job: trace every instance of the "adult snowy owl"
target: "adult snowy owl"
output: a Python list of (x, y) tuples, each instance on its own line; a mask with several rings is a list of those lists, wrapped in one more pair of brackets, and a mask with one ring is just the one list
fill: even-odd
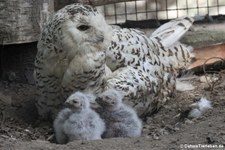
[(120, 91), (124, 94), (123, 100), (128, 103), (136, 109), (140, 115), (151, 113), (166, 101), (175, 88), (176, 76), (177, 70), (184, 68), (189, 64), (191, 57), (191, 48), (177, 42), (182, 35), (187, 31), (194, 21), (187, 17), (179, 18), (164, 25), (158, 29), (149, 37), (139, 30), (113, 27), (106, 23), (103, 16), (92, 6), (80, 4), (72, 4), (63, 8), (56, 13), (43, 29), (38, 45), (38, 51), (36, 56), (34, 76), (36, 81), (37, 93), (37, 107), (40, 115), (45, 118), (49, 116), (53, 117), (61, 107), (66, 98), (72, 93), (78, 91), (89, 92), (97, 95), (108, 89), (113, 88)]

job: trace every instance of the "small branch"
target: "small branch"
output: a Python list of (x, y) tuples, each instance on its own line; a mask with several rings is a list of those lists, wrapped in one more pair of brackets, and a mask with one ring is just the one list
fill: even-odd
[(56, 11), (62, 8), (67, 5), (74, 3), (80, 3), (87, 4), (95, 6), (98, 6), (103, 5), (117, 3), (122, 2), (135, 1), (133, 0), (55, 0), (55, 11)]
[(207, 73), (219, 73), (216, 71), (206, 71), (206, 64), (209, 60), (214, 59), (220, 59), (222, 62), (223, 64), (225, 61), (223, 58), (219, 57), (212, 57), (208, 59), (204, 62), (203, 67), (203, 69), (204, 75), (208, 85), (209, 85), (211, 90), (213, 90), (214, 87), (217, 82), (221, 80), (219, 79), (223, 78), (220, 76), (220, 78), (214, 82), (210, 83), (208, 80), (207, 75)]

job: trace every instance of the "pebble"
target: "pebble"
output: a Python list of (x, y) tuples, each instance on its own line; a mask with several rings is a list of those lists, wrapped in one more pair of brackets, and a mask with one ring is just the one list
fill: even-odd
[[(203, 83), (207, 83), (207, 81), (208, 79), (208, 82), (212, 81), (210, 79), (210, 77), (201, 76), (199, 79), (199, 81)], [(206, 79), (206, 78), (207, 78), (207, 79)]]
[(4, 94), (1, 92), (0, 93), (0, 101), (3, 101), (5, 104), (10, 105), (12, 104), (12, 100), (11, 96), (8, 96)]
[(157, 134), (153, 134), (153, 139), (155, 140), (159, 140), (160, 139), (158, 135)]

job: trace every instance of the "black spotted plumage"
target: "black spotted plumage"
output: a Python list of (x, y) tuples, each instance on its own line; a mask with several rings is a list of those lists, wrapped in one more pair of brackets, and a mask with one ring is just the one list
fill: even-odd
[[(98, 95), (107, 89), (114, 88), (124, 93), (124, 100), (138, 110), (143, 110), (140, 114), (151, 112), (166, 101), (175, 88), (177, 70), (188, 66), (192, 55), (191, 48), (178, 42), (179, 38), (188, 30), (192, 23), (193, 19), (186, 17), (176, 19), (162, 26), (158, 29), (149, 37), (139, 30), (122, 28), (108, 25), (105, 21), (102, 15), (98, 13), (96, 9), (87, 5), (77, 4), (73, 4), (65, 7), (58, 11), (49, 21), (43, 30), (38, 45), (38, 51), (36, 56), (34, 76), (36, 81), (37, 93), (37, 105), (40, 116), (45, 117), (49, 116), (53, 117), (67, 97), (72, 93), (76, 91), (81, 91), (90, 92)], [(80, 25), (89, 26), (83, 30), (79, 30)]]

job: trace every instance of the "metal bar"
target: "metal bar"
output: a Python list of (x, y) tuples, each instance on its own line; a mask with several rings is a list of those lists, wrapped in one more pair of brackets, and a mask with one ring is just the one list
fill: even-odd
[(187, 16), (189, 13), (188, 8), (189, 10), (188, 5), (188, 0), (186, 0), (186, 4)]
[(209, 0), (207, 0), (207, 10), (209, 16)]
[(166, 0), (166, 12), (167, 20), (169, 18), (168, 13), (168, 0)]
[(137, 1), (135, 0), (135, 8), (136, 20), (138, 20), (138, 17), (137, 12), (138, 14), (137, 9)]
[(177, 18), (179, 17), (179, 14), (178, 9), (179, 11), (178, 6), (178, 0), (176, 0), (176, 6)]
[(156, 6), (156, 10), (155, 11), (156, 15), (156, 19), (158, 19), (158, 5), (156, 4), (158, 4), (157, 0), (155, 0)]
[(115, 19), (116, 25), (117, 23), (117, 18), (116, 7), (116, 3), (114, 3), (114, 9)]
[(147, 2), (149, 1), (145, 0), (145, 5), (146, 15), (146, 19), (148, 19), (147, 7), (148, 3)]
[(220, 5), (219, 4), (219, 0), (217, 0), (217, 11), (219, 16), (219, 11), (220, 13), (219, 9)]
[(125, 2), (125, 20), (127, 20), (127, 6), (126, 3), (128, 2)]
[(196, 0), (197, 8), (197, 13), (199, 16), (199, 2), (200, 1)]
[(104, 10), (104, 16), (106, 17), (107, 16), (106, 13), (106, 5), (103, 6)]

